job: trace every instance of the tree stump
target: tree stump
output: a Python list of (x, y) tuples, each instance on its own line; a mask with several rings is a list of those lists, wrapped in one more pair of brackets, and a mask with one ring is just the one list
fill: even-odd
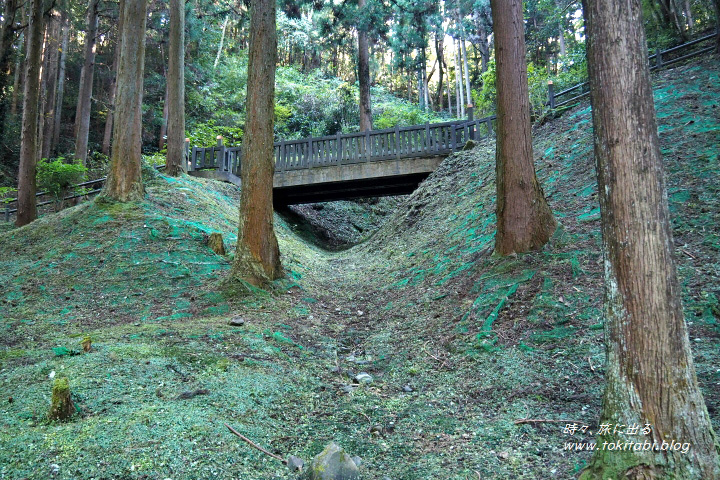
[(208, 239), (208, 245), (216, 254), (221, 255), (226, 255), (223, 238), (221, 233), (212, 233)]
[(62, 377), (55, 380), (52, 390), (52, 402), (48, 416), (50, 420), (68, 420), (76, 411), (75, 407), (72, 401), (68, 377)]

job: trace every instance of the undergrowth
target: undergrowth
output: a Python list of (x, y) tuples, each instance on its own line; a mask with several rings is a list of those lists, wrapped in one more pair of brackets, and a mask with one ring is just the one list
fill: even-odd
[[(145, 201), (129, 204), (86, 203), (43, 218), (24, 228), (0, 230), (2, 289), (0, 376), (4, 396), (0, 405), (0, 478), (184, 479), (191, 478), (295, 479), (282, 464), (232, 437), (223, 422), (282, 457), (292, 454), (308, 460), (332, 440), (363, 459), (363, 479), (573, 478), (589, 459), (589, 452), (564, 451), (564, 442), (591, 441), (599, 418), (604, 372), (601, 253), (589, 106), (582, 104), (534, 132), (537, 173), (561, 226), (547, 247), (535, 253), (501, 258), (494, 256), (494, 145), (489, 142), (449, 157), (415, 193), (397, 201), (384, 224), (359, 246), (334, 254), (298, 235), (300, 217), (275, 216), (286, 276), (270, 294), (232, 296), (221, 285), (233, 258), (215, 255), (203, 241), (212, 232), (222, 232), (229, 252), (236, 241), (238, 193), (235, 187), (190, 177), (148, 177)], [(719, 297), (720, 204), (716, 179), (720, 170), (719, 69), (713, 58), (699, 65), (678, 67), (655, 76), (656, 100), (683, 296), (700, 382), (716, 431), (720, 426)], [(78, 412), (69, 423), (47, 421), (53, 378), (67, 377)], [(327, 207), (337, 217), (344, 211), (357, 225), (369, 225), (352, 205)], [(565, 421), (589, 425), (586, 433), (563, 434)], [(372, 383), (360, 385), (352, 380), (360, 371), (372, 375)], [(312, 212), (321, 220), (325, 206)]]

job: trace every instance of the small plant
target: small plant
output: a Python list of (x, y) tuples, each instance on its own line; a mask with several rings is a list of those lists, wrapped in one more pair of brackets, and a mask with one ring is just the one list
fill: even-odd
[(17, 190), (17, 189), (10, 187), (0, 187), (0, 203), (9, 203), (13, 200), (14, 200), (13, 196)]
[(85, 179), (87, 168), (80, 163), (75, 162), (67, 164), (64, 157), (59, 157), (53, 160), (47, 159), (42, 159), (37, 166), (37, 185), (40, 190), (45, 191), (52, 195), (55, 200), (56, 211), (61, 208), (63, 199), (72, 189), (73, 185), (79, 183)]

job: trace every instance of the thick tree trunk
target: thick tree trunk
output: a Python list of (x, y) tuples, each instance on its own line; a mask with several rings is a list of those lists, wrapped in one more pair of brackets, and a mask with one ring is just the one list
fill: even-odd
[(111, 199), (123, 202), (137, 200), (143, 197), (143, 187), (141, 177), (142, 122), (141, 113), (145, 56), (145, 40), (147, 0), (121, 0), (122, 28), (120, 35), (121, 52), (118, 67), (115, 118), (113, 133), (113, 143), (110, 161), (110, 171), (102, 194)]
[(185, 39), (184, 33), (185, 15), (184, 1), (178, 0), (170, 0), (169, 64), (168, 69), (168, 145), (166, 159), (166, 173), (170, 175), (177, 175), (184, 169), (185, 111), (184, 65), (185, 51), (184, 43)]
[(241, 173), (242, 184), (238, 241), (235, 261), (232, 270), (232, 275), (243, 279), (253, 285), (259, 286), (280, 277), (282, 273), (279, 249), (273, 226), (273, 203), (272, 198), (274, 166), (274, 137), (273, 133), (275, 72), (277, 55), (276, 16), (275, 0), (251, 0), (249, 61), (248, 68), (247, 116)]
[[(370, 92), (370, 73), (369, 50), (367, 31), (358, 28), (358, 69), (359, 91), (360, 131), (365, 131), (372, 130), (372, 118)], [(358, 8), (362, 10), (366, 4), (366, 0), (358, 0)]]
[(81, 160), (83, 164), (86, 164), (88, 145), (89, 129), (91, 109), (91, 102), (93, 82), (97, 35), (98, 23), (99, 0), (89, 0), (87, 12), (87, 27), (84, 59), (84, 63), (82, 68), (76, 113), (75, 124), (75, 158)]
[(28, 224), (37, 218), (36, 197), (36, 168), (40, 147), (38, 140), (39, 105), (40, 93), (40, 76), (42, 56), (43, 28), (43, 0), (33, 0), (26, 34), (27, 42), (26, 68), (23, 104), (23, 110), (20, 159), (18, 178), (18, 193), (16, 225), (21, 226)]
[(59, 65), (60, 33), (60, 15), (56, 12), (52, 12), (47, 19), (47, 37), (45, 53), (45, 60), (43, 64), (44, 105), (42, 117), (42, 149), (41, 158), (50, 158), (50, 152), (54, 148), (53, 144), (55, 121), (55, 113), (57, 98), (57, 84)]
[[(583, 0), (588, 38), (588, 65), (593, 113), (595, 151), (605, 260), (606, 384), (601, 424), (648, 426), (647, 430), (630, 437), (612, 428), (599, 431), (598, 445), (613, 442), (647, 444), (653, 447), (610, 451), (598, 449), (581, 479), (632, 478), (719, 479), (720, 475), (717, 444), (695, 374), (681, 302), (681, 291), (676, 274), (662, 159), (660, 152), (640, 0)], [(673, 441), (690, 448), (680, 451), (666, 448)]]
[(492, 0), (491, 5), (495, 36), (495, 53), (497, 64), (497, 133), (496, 161), (497, 181), (497, 230), (494, 249), (500, 256), (540, 249), (555, 231), (556, 223), (537, 180), (533, 162), (529, 100), (522, 4), (522, 0)]
[(58, 72), (57, 94), (53, 124), (52, 142), (53, 148), (52, 154), (56, 155), (60, 137), (61, 124), (64, 95), (66, 70), (67, 50), (68, 50), (70, 25), (66, 9), (67, 9), (66, 3), (61, 8), (61, 21), (62, 37), (60, 49)]

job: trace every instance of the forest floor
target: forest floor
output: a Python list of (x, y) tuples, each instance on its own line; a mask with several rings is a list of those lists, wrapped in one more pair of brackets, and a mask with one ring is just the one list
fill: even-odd
[[(220, 286), (233, 258), (215, 255), (203, 242), (207, 233), (222, 232), (228, 248), (236, 242), (238, 191), (232, 186), (184, 176), (174, 180), (145, 169), (147, 199), (127, 205), (90, 202), (44, 217), (23, 229), (2, 226), (0, 270), (5, 283), (0, 296), (0, 479), (293, 479), (299, 477), (277, 461), (243, 443), (226, 429), (224, 422), (281, 457), (293, 454), (308, 461), (333, 440), (361, 459), (364, 479), (500, 479), (573, 478), (589, 459), (589, 452), (566, 451), (565, 442), (591, 441), (598, 425), (604, 381), (601, 240), (593, 161), (590, 107), (585, 102), (534, 131), (538, 176), (561, 227), (543, 251), (503, 258), (492, 255), (495, 218), (494, 143), (490, 140), (448, 158), (416, 192), (402, 199), (305, 207), (275, 218), (286, 274), (270, 293), (238, 294)], [(662, 71), (653, 78), (684, 305), (699, 379), (715, 429), (720, 432), (720, 130), (720, 66), (713, 56), (701, 62)], [(78, 413), (69, 423), (47, 421), (52, 379), (68, 376)], [(371, 235), (359, 245), (341, 252), (324, 249), (357, 240), (358, 232)], [(587, 426), (585, 433), (563, 433), (568, 422)], [(92, 351), (84, 353), (79, 342), (90, 335)], [(353, 380), (360, 371), (370, 374), (370, 384)]]

